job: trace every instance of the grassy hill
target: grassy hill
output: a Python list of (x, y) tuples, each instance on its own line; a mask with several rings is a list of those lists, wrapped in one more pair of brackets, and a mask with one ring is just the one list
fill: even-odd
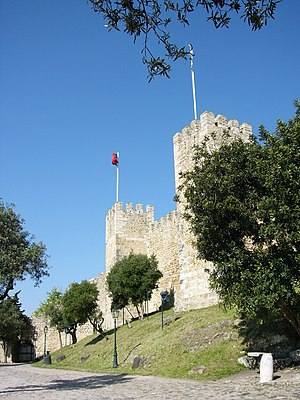
[[(114, 331), (108, 331), (103, 338), (96, 335), (89, 336), (74, 345), (70, 345), (59, 350), (52, 354), (52, 365), (47, 367), (106, 373), (118, 373), (152, 375), (182, 378), (199, 379), (215, 379), (238, 372), (244, 368), (236, 362), (237, 358), (241, 356), (242, 346), (235, 325), (236, 317), (233, 311), (226, 311), (218, 305), (204, 309), (175, 314), (173, 309), (164, 312), (164, 328), (162, 329), (161, 313), (157, 313), (145, 318), (144, 320), (131, 322), (131, 328), (125, 325), (118, 328), (117, 337), (118, 368), (113, 368)], [(57, 362), (57, 356), (66, 356), (64, 360)], [(204, 373), (193, 372), (194, 368), (202, 371), (205, 366)], [(43, 361), (36, 364), (43, 367)]]

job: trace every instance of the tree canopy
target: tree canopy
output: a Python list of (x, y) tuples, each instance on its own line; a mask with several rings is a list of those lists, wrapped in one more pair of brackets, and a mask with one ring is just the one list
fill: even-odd
[[(277, 5), (281, 0), (184, 0), (176, 2), (169, 0), (160, 1), (156, 0), (123, 0), (119, 1), (105, 0), (86, 0), (91, 4), (94, 11), (102, 15), (106, 22), (108, 29), (122, 30), (134, 38), (134, 42), (141, 36), (143, 40), (143, 62), (147, 67), (150, 79), (158, 75), (163, 75), (169, 77), (171, 67), (166, 58), (170, 60), (175, 61), (180, 58), (187, 58), (189, 52), (185, 46), (181, 47), (174, 43), (170, 33), (172, 22), (183, 25), (189, 25), (190, 14), (199, 9), (207, 15), (207, 20), (212, 21), (216, 28), (225, 27), (229, 27), (232, 16), (235, 14), (239, 15), (253, 30), (257, 30), (267, 25), (268, 19), (273, 18)], [(152, 48), (155, 42), (161, 43), (166, 53), (164, 56), (156, 56), (153, 52)]]
[(107, 276), (107, 283), (113, 305), (121, 307), (124, 307), (130, 304), (130, 303), (137, 307), (138, 314), (141, 315), (138, 307), (143, 301), (148, 300), (153, 289), (157, 287), (157, 281), (162, 277), (162, 273), (158, 269), (158, 263), (155, 256), (153, 255), (149, 257), (143, 254), (135, 254), (131, 252), (130, 254), (114, 264)]
[(55, 288), (50, 291), (52, 292), (47, 293), (48, 295), (47, 299), (41, 303), (40, 307), (35, 311), (35, 316), (44, 316), (48, 320), (51, 327), (55, 327), (59, 332), (63, 332), (66, 326), (64, 319), (63, 312), (62, 298), (63, 296), (62, 292)]
[(34, 242), (34, 237), (24, 230), (24, 221), (20, 216), (15, 213), (12, 205), (7, 206), (0, 200), (0, 300), (3, 300), (9, 296), (9, 292), (14, 289), (16, 282), (25, 280), (28, 275), (34, 281), (36, 285), (40, 284), (43, 277), (49, 275), (47, 263), (46, 248), (44, 244), (40, 242), (38, 243)]
[(24, 314), (21, 308), (17, 293), (12, 297), (8, 297), (4, 300), (0, 301), (0, 338), (3, 347), (5, 359), (6, 361), (8, 354), (8, 343), (15, 340), (24, 338), (28, 332), (32, 330), (31, 320)]
[(85, 324), (90, 319), (92, 320), (95, 316), (97, 308), (98, 288), (97, 290), (96, 284), (84, 280), (80, 283), (72, 283), (63, 295), (62, 299), (62, 303), (63, 315), (65, 326), (68, 330), (68, 331), (72, 336), (73, 343), (76, 343), (77, 340), (76, 335), (77, 326)]
[(182, 175), (182, 185), (180, 190), (184, 195), (186, 202), (186, 217), (196, 238), (196, 244), (199, 256), (214, 263), (214, 268), (210, 276), (211, 287), (217, 292), (226, 305), (235, 305), (244, 316), (264, 320), (281, 316), (287, 319), (300, 336), (300, 170), (300, 104), (296, 102), (296, 116), (287, 122), (278, 121), (275, 133), (271, 134), (262, 125), (258, 142), (254, 139), (247, 143), (239, 141), (224, 145), (210, 153), (204, 145), (196, 150), (194, 169)]
[(42, 316), (48, 320), (51, 327), (55, 327), (59, 333), (63, 331), (71, 335), (73, 343), (77, 343), (77, 337), (76, 333), (78, 325), (82, 325), (89, 321), (95, 330), (102, 334), (102, 324), (104, 320), (102, 313), (97, 304), (98, 294), (98, 290), (96, 284), (83, 280), (82, 282), (70, 284), (66, 291), (63, 293), (54, 287), (46, 299), (35, 312), (35, 315), (39, 317)]

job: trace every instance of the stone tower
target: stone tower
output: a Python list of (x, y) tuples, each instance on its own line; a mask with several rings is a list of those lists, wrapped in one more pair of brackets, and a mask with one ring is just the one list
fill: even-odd
[(121, 202), (117, 202), (106, 215), (106, 272), (109, 272), (111, 268), (114, 264), (125, 256), (129, 255), (130, 252), (146, 254), (147, 252), (147, 240), (150, 228), (154, 221), (154, 208), (148, 204), (146, 207), (146, 211), (144, 212), (142, 204), (137, 204), (134, 210), (133, 203), (126, 204), (125, 210), (123, 210), (123, 206)]
[[(209, 289), (208, 278), (208, 270), (212, 269), (212, 264), (204, 260), (199, 260), (194, 245), (195, 239), (190, 232), (188, 224), (182, 217), (184, 209), (184, 202), (179, 202), (177, 206), (178, 242), (179, 264), (179, 289), (176, 296), (175, 306), (178, 311), (201, 308), (214, 304), (218, 301), (216, 294)], [(180, 173), (185, 172), (191, 169), (193, 165), (193, 154), (195, 145), (199, 145), (208, 139), (207, 145), (210, 150), (217, 149), (224, 141), (229, 142), (240, 138), (245, 141), (248, 141), (252, 131), (251, 125), (244, 123), (240, 126), (237, 120), (227, 121), (227, 118), (219, 114), (216, 118), (212, 112), (203, 112), (199, 120), (195, 120), (180, 133), (175, 134), (173, 139), (176, 192), (180, 182)]]
[[(177, 291), (179, 286), (178, 271), (179, 271), (178, 256), (177, 220), (175, 211), (156, 221), (154, 219), (154, 207), (148, 204), (144, 212), (142, 204), (138, 204), (134, 207), (133, 203), (126, 204), (124, 211), (122, 202), (117, 202), (106, 215), (106, 273), (108, 273), (113, 265), (131, 252), (145, 254), (148, 256), (155, 255), (158, 262), (158, 268), (163, 273), (163, 277), (159, 280), (157, 289), (153, 291), (151, 300), (148, 304), (148, 312), (157, 311), (161, 303), (160, 291), (166, 290), (173, 292)], [(104, 311), (108, 321), (110, 310), (110, 299), (106, 296), (105, 305), (103, 295), (100, 306)], [(104, 277), (100, 278), (98, 287), (103, 285), (102, 281)]]

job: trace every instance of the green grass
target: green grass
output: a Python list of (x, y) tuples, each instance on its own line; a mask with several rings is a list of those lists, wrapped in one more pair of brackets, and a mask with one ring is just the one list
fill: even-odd
[[(175, 315), (173, 309), (164, 312), (164, 319), (171, 318), (172, 322), (162, 330), (161, 325), (161, 314), (159, 313), (150, 316), (141, 321), (133, 321), (130, 329), (126, 325), (118, 328), (117, 335), (118, 368), (113, 368), (113, 353), (114, 337), (113, 330), (106, 333), (105, 337), (101, 339), (95, 335), (89, 336), (74, 345), (70, 345), (52, 353), (52, 365), (47, 367), (107, 373), (117, 373), (151, 375), (170, 377), (196, 379), (216, 379), (236, 373), (244, 369), (236, 360), (241, 354), (242, 347), (240, 342), (236, 337), (233, 323), (235, 316), (233, 311), (226, 311), (218, 305), (204, 309), (184, 312)], [(132, 360), (135, 355), (145, 358), (145, 364), (132, 369)], [(204, 374), (190, 374), (191, 369), (199, 365), (205, 366)], [(56, 358), (62, 354), (66, 356), (65, 360), (57, 363)], [(90, 355), (86, 362), (82, 362), (81, 358)], [(44, 366), (43, 362), (37, 362), (37, 366)]]

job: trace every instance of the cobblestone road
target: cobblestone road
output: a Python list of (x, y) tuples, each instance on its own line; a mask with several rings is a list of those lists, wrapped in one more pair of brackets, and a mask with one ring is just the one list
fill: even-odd
[(233, 377), (216, 381), (203, 382), (195, 381), (124, 375), (111, 375), (59, 370), (33, 367), (25, 364), (0, 364), (0, 399), (11, 400), (101, 400), (158, 399), (170, 400), (187, 399), (219, 399), (223, 400), (234, 399), (244, 400), (275, 399), (279, 400), (290, 399), (300, 399), (300, 370), (288, 370), (275, 374), (276, 379), (272, 382), (267, 384), (259, 384), (259, 374), (253, 371), (242, 373)]

